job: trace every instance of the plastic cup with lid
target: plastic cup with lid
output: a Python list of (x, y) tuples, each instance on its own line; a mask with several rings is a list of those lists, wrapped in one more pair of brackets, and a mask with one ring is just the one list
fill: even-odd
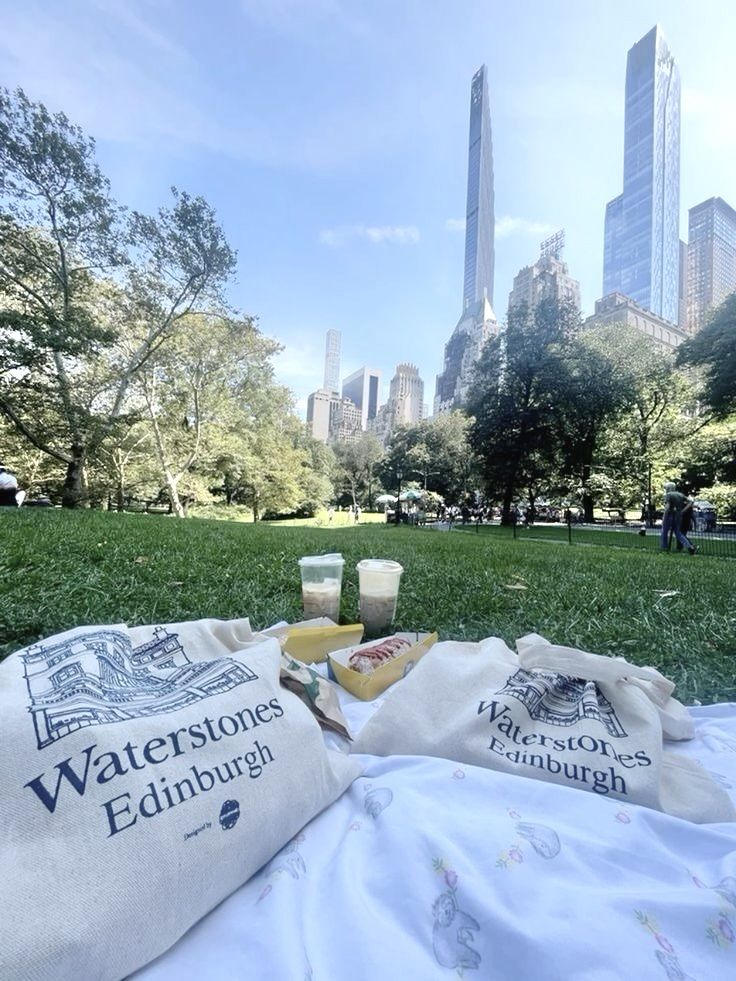
[(365, 627), (366, 633), (376, 636), (388, 632), (395, 617), (400, 579), (404, 569), (397, 561), (379, 559), (365, 559), (358, 563), (356, 567), (359, 575), (359, 596), (360, 618)]
[(305, 619), (327, 617), (337, 623), (339, 619), (340, 603), (344, 559), (338, 552), (324, 555), (308, 556), (299, 559), (302, 584), (302, 596)]

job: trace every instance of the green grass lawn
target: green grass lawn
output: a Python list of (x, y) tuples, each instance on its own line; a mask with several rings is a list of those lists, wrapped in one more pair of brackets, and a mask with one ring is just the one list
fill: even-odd
[(336, 529), (253, 525), (193, 519), (185, 521), (155, 515), (84, 512), (0, 510), (0, 657), (54, 632), (84, 623), (160, 623), (192, 618), (249, 616), (258, 629), (279, 619), (298, 620), (301, 612), (297, 560), (301, 555), (340, 550), (346, 559), (341, 615), (345, 623), (357, 619), (357, 561), (365, 557), (395, 558), (404, 565), (397, 629), (438, 629), (442, 638), (476, 639), (496, 634), (509, 641), (534, 630), (553, 641), (656, 666), (678, 684), (678, 696), (686, 702), (736, 700), (736, 564), (730, 559), (663, 554), (645, 549), (622, 549), (509, 539), (500, 535), (449, 533), (378, 524)]
[[(526, 527), (521, 524), (516, 527), (516, 536), (518, 541), (554, 541), (568, 543), (568, 536), (572, 537), (572, 543), (578, 545), (585, 544), (614, 546), (620, 548), (660, 550), (660, 528), (648, 529), (643, 537), (634, 529), (601, 524), (594, 528), (574, 525), (569, 529), (566, 523), (551, 524), (536, 524)], [(702, 556), (711, 556), (736, 559), (736, 538), (730, 535), (703, 534), (690, 530), (687, 535)], [(480, 526), (457, 524), (455, 530), (468, 534), (477, 534), (506, 539), (513, 537), (512, 529), (495, 524), (484, 524)], [(673, 539), (670, 549), (675, 550), (676, 543)]]

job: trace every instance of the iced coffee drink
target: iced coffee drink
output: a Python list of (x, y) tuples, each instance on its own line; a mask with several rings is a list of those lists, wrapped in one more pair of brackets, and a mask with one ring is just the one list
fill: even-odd
[(302, 583), (302, 594), (305, 619), (327, 617), (337, 623), (339, 618), (342, 577), (344, 561), (340, 554), (332, 553), (327, 555), (302, 557), (299, 561)]
[(359, 602), (361, 623), (365, 626), (366, 635), (376, 635), (384, 633), (390, 628), (395, 616), (397, 601), (397, 594), (387, 594), (382, 595), (376, 594), (361, 594)]
[(302, 583), (302, 590), (304, 618), (309, 619), (320, 617), (328, 617), (336, 623), (339, 618), (341, 587), (339, 580), (335, 579), (327, 579), (320, 583)]
[(378, 636), (389, 631), (395, 616), (397, 603), (399, 582), (403, 569), (399, 563), (388, 560), (367, 559), (358, 563), (357, 568), (359, 575), (359, 598), (360, 620), (365, 626), (366, 635)]

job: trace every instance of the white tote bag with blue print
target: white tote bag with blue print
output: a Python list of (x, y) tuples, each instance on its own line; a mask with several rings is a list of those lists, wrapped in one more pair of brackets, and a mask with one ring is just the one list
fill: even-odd
[(685, 708), (672, 697), (674, 685), (653, 668), (642, 668), (618, 659), (553, 645), (536, 634), (517, 641), (518, 655), (496, 637), (477, 644), (448, 642), (435, 645), (406, 678), (394, 687), (354, 741), (351, 752), (381, 755), (429, 755), (499, 770), (516, 775), (557, 783), (653, 808), (698, 823), (736, 820), (736, 812), (727, 794), (697, 764), (680, 755), (663, 751), (663, 738), (692, 739), (693, 724)]
[(190, 927), (252, 875), (320, 811), (337, 798), (361, 771), (353, 759), (326, 749), (318, 724), (300, 699), (279, 686), (280, 648), (276, 639), (258, 640), (244, 621), (184, 623), (153, 628), (93, 627), (70, 631), (9, 656), (0, 666), (0, 975), (3, 981), (121, 979), (165, 951)]

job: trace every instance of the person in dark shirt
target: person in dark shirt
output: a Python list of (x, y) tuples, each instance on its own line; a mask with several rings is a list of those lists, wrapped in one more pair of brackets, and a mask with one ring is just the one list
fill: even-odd
[(689, 554), (694, 555), (697, 550), (682, 531), (682, 522), (684, 513), (692, 508), (692, 502), (683, 494), (677, 491), (675, 483), (668, 482), (664, 484), (665, 497), (661, 536), (661, 549), (668, 552), (670, 543), (670, 533), (674, 534), (679, 546), (688, 550)]

